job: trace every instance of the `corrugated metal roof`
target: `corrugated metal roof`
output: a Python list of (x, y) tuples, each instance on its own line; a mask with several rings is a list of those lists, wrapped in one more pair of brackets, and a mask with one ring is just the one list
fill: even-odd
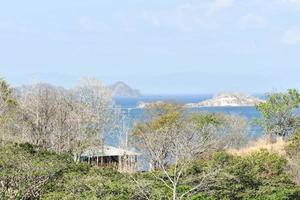
[(96, 156), (121, 156), (128, 155), (132, 156), (136, 155), (140, 155), (140, 154), (133, 151), (131, 151), (114, 147), (113, 146), (109, 146), (105, 145), (103, 148), (99, 147), (92, 147), (86, 150), (81, 156), (87, 157)]

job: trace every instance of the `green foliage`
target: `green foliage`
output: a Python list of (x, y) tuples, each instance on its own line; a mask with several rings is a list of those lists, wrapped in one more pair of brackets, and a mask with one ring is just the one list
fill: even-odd
[(208, 113), (200, 114), (196, 113), (198, 114), (191, 114), (190, 119), (191, 121), (195, 123), (198, 128), (200, 129), (208, 125), (217, 126), (215, 127), (221, 126), (222, 122), (219, 115), (214, 113)]
[[(86, 164), (77, 164), (72, 161), (72, 157), (66, 153), (60, 155), (46, 151), (39, 147), (28, 144), (9, 144), (0, 148), (0, 179), (1, 183), (0, 190), (1, 199), (45, 199), (49, 200), (68, 199), (95, 199), (114, 200), (133, 199), (142, 200), (147, 198), (152, 199), (170, 199), (172, 196), (171, 191), (161, 182), (156, 179), (152, 173), (138, 173), (133, 175), (123, 174), (110, 169), (100, 169), (92, 167)], [(212, 157), (207, 160), (199, 160), (193, 163), (183, 175), (183, 179), (178, 188), (178, 193), (181, 194), (190, 189), (202, 180), (200, 176), (210, 168), (220, 169), (216, 176), (207, 180), (204, 187), (184, 199), (191, 200), (239, 199), (300, 199), (300, 189), (293, 183), (288, 175), (285, 171), (287, 161), (278, 155), (263, 150), (243, 157), (234, 156), (224, 152), (217, 152)], [(167, 180), (161, 172), (157, 171), (154, 175)], [(138, 185), (134, 180), (138, 180)]]
[(206, 195), (200, 194), (196, 195), (195, 195), (188, 199), (191, 200), (217, 200), (214, 198)]
[(17, 101), (16, 100), (13, 96), (12, 94), (12, 90), (7, 82), (2, 78), (0, 78), (0, 96), (1, 100), (9, 105), (17, 105)]
[(208, 124), (212, 124), (219, 125), (221, 123), (219, 118), (217, 114), (211, 113), (206, 113), (204, 114), (195, 114), (191, 115), (191, 119), (198, 124), (203, 126)]
[(296, 130), (294, 134), (290, 137), (286, 146), (285, 147), (286, 154), (288, 158), (289, 162), (289, 172), (293, 178), (293, 179), (296, 183), (300, 184), (300, 131), (298, 130)]
[(283, 158), (275, 154), (270, 153), (266, 150), (262, 150), (244, 157), (233, 156), (223, 152), (216, 153), (210, 161), (210, 165), (218, 166), (222, 169), (221, 172), (214, 181), (209, 192), (214, 197), (218, 199), (285, 199), (290, 199), (290, 197), (294, 197), (300, 198), (299, 188), (297, 188), (285, 171), (287, 161)]
[(147, 114), (148, 118), (150, 117), (149, 121), (148, 121), (144, 123), (140, 123), (136, 124), (132, 133), (133, 136), (138, 138), (139, 137), (145, 132), (158, 132), (161, 134), (165, 133), (172, 128), (177, 125), (179, 120), (181, 116), (180, 109), (179, 105), (175, 104), (169, 104), (165, 103), (164, 104), (154, 105), (150, 104), (147, 109)]
[[(110, 169), (102, 169), (94, 168), (86, 164), (80, 163), (78, 164), (74, 162), (71, 155), (67, 154), (58, 154), (47, 151), (40, 147), (26, 144), (8, 144), (0, 147), (0, 199), (45, 199), (49, 200), (70, 199), (105, 199), (109, 200), (138, 199), (143, 199), (136, 186), (129, 176)], [(154, 197), (159, 195), (163, 192), (159, 192), (162, 185), (156, 185), (154, 181), (149, 178), (149, 180), (145, 179), (146, 185), (149, 190), (156, 190), (152, 195), (154, 199), (158, 199)], [(148, 182), (152, 183), (148, 188)]]
[(298, 130), (296, 130), (289, 140), (287, 146), (285, 148), (286, 151), (288, 156), (291, 158), (295, 157), (300, 156), (299, 154), (300, 152), (300, 131)]
[(15, 130), (16, 125), (16, 121), (17, 117), (18, 107), (16, 99), (13, 97), (13, 93), (12, 90), (9, 85), (4, 79), (0, 78), (0, 141), (3, 142), (11, 141), (12, 140), (16, 140), (16, 135), (13, 131), (14, 128)]
[(47, 183), (56, 180), (67, 167), (67, 164), (72, 162), (68, 156), (64, 155), (58, 156), (55, 154), (44, 150), (36, 146), (33, 146), (29, 144), (24, 144), (20, 145), (14, 144), (8, 144), (8, 145), (0, 147), (0, 180), (2, 184), (0, 191), (2, 198), (7, 199), (38, 199), (42, 193)]
[(300, 102), (300, 95), (298, 91), (294, 89), (290, 89), (285, 93), (272, 93), (267, 95), (267, 99), (265, 103), (261, 103), (256, 107), (261, 115), (261, 119), (257, 120), (258, 124), (263, 128), (266, 134), (282, 136), (285, 137), (290, 135), (297, 127), (297, 117), (294, 112), (297, 107), (298, 109)]

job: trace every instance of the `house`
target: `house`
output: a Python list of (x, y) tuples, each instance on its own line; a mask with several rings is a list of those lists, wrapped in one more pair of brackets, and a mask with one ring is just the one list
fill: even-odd
[(94, 165), (100, 167), (112, 168), (116, 169), (121, 172), (125, 172), (132, 173), (137, 171), (137, 162), (139, 154), (135, 152), (110, 146), (105, 145), (101, 148), (99, 147), (95, 147), (87, 149), (86, 151), (81, 154), (80, 161), (82, 162), (86, 162), (92, 165)]

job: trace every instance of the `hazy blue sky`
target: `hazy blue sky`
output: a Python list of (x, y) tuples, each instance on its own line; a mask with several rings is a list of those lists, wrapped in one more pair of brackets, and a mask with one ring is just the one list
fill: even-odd
[(118, 80), (122, 80), (145, 93), (212, 93), (222, 91), (242, 91), (252, 93), (279, 90), (283, 90), (291, 87), (300, 89), (300, 0), (138, 0), (50, 0), (46, 1), (36, 0), (30, 0), (22, 1), (10, 0), (1, 2), (0, 11), (0, 73), (14, 86), (28, 83), (32, 80), (39, 80), (70, 87), (82, 76), (93, 76), (108, 84)]

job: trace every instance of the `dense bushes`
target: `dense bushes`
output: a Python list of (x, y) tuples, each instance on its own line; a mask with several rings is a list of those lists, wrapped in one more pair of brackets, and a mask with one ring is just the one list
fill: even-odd
[(47, 183), (55, 181), (72, 162), (67, 155), (63, 155), (59, 156), (53, 153), (48, 152), (38, 147), (26, 144), (17, 145), (9, 144), (5, 146), (6, 147), (1, 146), (0, 151), (0, 165), (1, 195), (3, 199), (38, 199), (42, 194), (44, 190)]
[(133, 192), (135, 191), (130, 183), (128, 183), (128, 178), (114, 171), (108, 170), (101, 170), (92, 168), (85, 164), (77, 164), (72, 161), (72, 156), (67, 154), (59, 155), (44, 150), (38, 147), (27, 144), (15, 145), (17, 144), (10, 144), (0, 148), (0, 163), (1, 199), (63, 199), (91, 199), (95, 198), (104, 199), (130, 199), (134, 196)]
[[(45, 199), (49, 200), (60, 199), (162, 199), (169, 199), (172, 195), (170, 191), (161, 183), (155, 180), (152, 174), (145, 173), (132, 175), (122, 174), (109, 169), (103, 170), (91, 167), (85, 164), (77, 164), (72, 161), (72, 156), (67, 154), (60, 155), (46, 151), (41, 148), (27, 144), (15, 145), (15, 143), (0, 147), (0, 165), (1, 199)], [(199, 181), (201, 176), (205, 170), (214, 169), (218, 169), (216, 175), (207, 179), (204, 187), (196, 191), (186, 198), (193, 200), (232, 199), (300, 199), (300, 189), (295, 184), (286, 169), (287, 165), (287, 160), (276, 154), (270, 153), (264, 149), (246, 156), (234, 156), (224, 152), (218, 152), (206, 160), (200, 160), (194, 163), (183, 175), (183, 180), (178, 188), (178, 193), (181, 194), (188, 190)], [(156, 175), (164, 178), (162, 174), (158, 173)]]
[(217, 199), (291, 199), (295, 197), (300, 198), (300, 191), (291, 180), (287, 173), (285, 172), (286, 160), (278, 155), (270, 153), (264, 150), (259, 151), (244, 157), (233, 156), (226, 153), (216, 153), (210, 162), (211, 165), (217, 165), (222, 169), (212, 185), (208, 193)]

